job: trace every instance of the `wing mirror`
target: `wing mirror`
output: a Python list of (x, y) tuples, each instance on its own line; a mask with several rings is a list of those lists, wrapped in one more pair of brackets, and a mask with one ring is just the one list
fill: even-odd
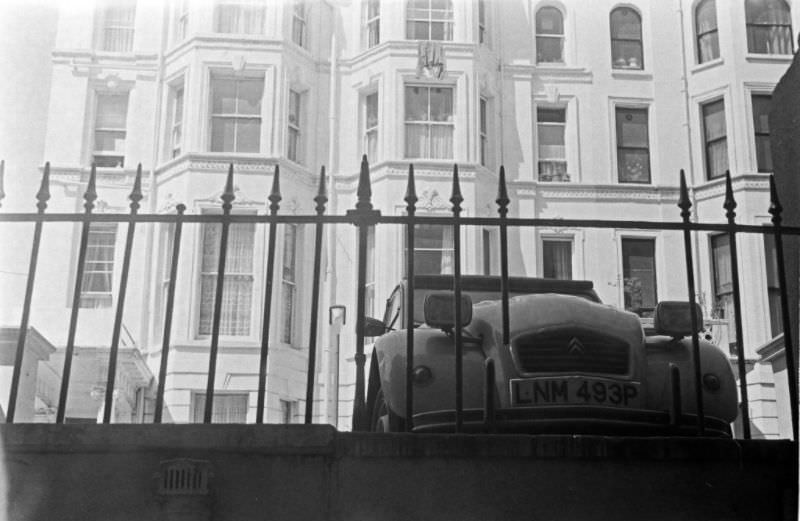
[(383, 321), (370, 317), (365, 317), (363, 329), (364, 335), (366, 337), (377, 337), (382, 335), (388, 330), (383, 322)]
[(680, 301), (665, 301), (657, 304), (654, 314), (654, 327), (656, 334), (667, 335), (675, 338), (679, 338), (692, 335), (693, 333), (698, 332), (703, 329), (703, 316), (701, 307), (697, 304), (694, 305), (694, 312), (696, 319), (697, 330), (693, 332), (692, 325), (692, 308), (691, 303)]
[[(455, 328), (455, 297), (454, 292), (435, 292), (427, 295), (424, 302), (424, 316), (426, 324), (432, 327), (447, 330)], [(472, 298), (468, 295), (462, 293), (460, 302), (461, 310), (461, 327), (468, 325), (472, 319)]]

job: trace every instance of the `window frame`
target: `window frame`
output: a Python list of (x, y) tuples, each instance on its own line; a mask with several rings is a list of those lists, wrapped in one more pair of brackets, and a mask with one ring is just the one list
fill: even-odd
[[(415, 275), (451, 275), (453, 272), (453, 261), (456, 253), (455, 248), (455, 243), (453, 235), (453, 225), (439, 224), (418, 223), (414, 225), (414, 246), (412, 250), (414, 257), (414, 269)], [(440, 247), (425, 247), (417, 246), (423, 235), (423, 228), (430, 230), (438, 228), (442, 231), (441, 238)], [(434, 272), (419, 270), (422, 263), (416, 256), (439, 252), (438, 262), (439, 270)], [(402, 270), (403, 276), (406, 276), (407, 258), (409, 249), (406, 237), (404, 233), (402, 238), (403, 258), (403, 263)], [(445, 266), (445, 257), (449, 252), (451, 259), (449, 266)], [(426, 215), (437, 216), (441, 216), (443, 212), (441, 213), (433, 212)], [(450, 235), (449, 239), (447, 236), (448, 232)]]
[[(614, 8), (609, 15), (610, 38), (611, 52), (611, 60), (612, 70), (645, 70), (644, 55), (644, 40), (643, 38), (644, 26), (642, 14), (636, 9), (630, 6), (623, 5)], [(623, 11), (628, 10), (638, 18), (639, 30), (638, 38), (615, 36), (615, 32), (619, 34), (619, 31), (615, 31), (614, 20), (614, 13)], [(638, 43), (638, 53), (641, 57), (640, 63), (636, 64), (631, 64), (631, 58), (628, 58), (625, 64), (618, 63), (625, 58), (621, 56), (615, 57), (615, 43)]]
[[(752, 114), (754, 149), (755, 155), (754, 155), (756, 171), (760, 173), (772, 173), (774, 170), (774, 163), (772, 159), (770, 138), (771, 132), (768, 126), (765, 132), (760, 126), (757, 117), (756, 108), (756, 99), (769, 99), (769, 105), (771, 111), (772, 93), (758, 92), (751, 91), (750, 94), (751, 114)], [(766, 151), (764, 155), (768, 163), (763, 165), (759, 160), (759, 144), (762, 140), (766, 143)], [(766, 114), (769, 115), (769, 109)], [(769, 124), (767, 119), (767, 126)]]
[[(767, 3), (774, 5), (780, 5), (785, 8), (785, 12), (788, 23), (760, 23), (756, 20), (750, 20), (750, 10), (749, 5), (752, 0), (744, 0), (745, 16), (745, 26), (747, 49), (747, 54), (763, 55), (790, 56), (794, 54), (794, 35), (791, 20), (791, 6), (784, 0), (760, 0), (765, 2), (764, 8), (769, 12), (770, 8)], [(757, 28), (766, 28), (773, 31), (777, 28), (781, 28), (785, 31), (784, 39), (780, 44), (781, 46), (788, 47), (787, 52), (773, 52), (754, 50), (756, 42), (752, 31)]]
[(380, 27), (381, 11), (380, 0), (363, 0), (364, 18), (364, 47), (368, 49), (376, 46), (380, 44)]
[[(658, 241), (657, 237), (646, 235), (626, 235), (620, 236), (620, 244), (619, 248), (621, 260), (621, 275), (620, 279), (623, 298), (622, 306), (625, 310), (633, 312), (642, 317), (649, 315), (652, 316), (652, 312), (655, 308), (658, 302)], [(628, 280), (635, 278), (629, 275), (631, 270), (630, 261), (631, 254), (626, 257), (626, 243), (649, 243), (652, 247), (652, 272), (653, 304), (652, 308), (643, 305), (636, 308), (633, 307), (633, 301), (629, 307), (625, 301), (630, 293), (627, 287)], [(628, 277), (626, 277), (626, 263), (628, 267)]]
[(189, 0), (175, 0), (173, 3), (173, 23), (172, 44), (175, 45), (185, 40), (188, 35), (189, 9)]
[(170, 118), (171, 122), (170, 126), (169, 149), (169, 159), (173, 159), (179, 156), (183, 151), (184, 137), (183, 128), (184, 130), (185, 102), (185, 83), (183, 77), (179, 81), (170, 87), (171, 104), (170, 109)]
[[(534, 24), (536, 51), (536, 65), (542, 65), (565, 64), (565, 46), (566, 40), (565, 35), (566, 29), (564, 12), (559, 8), (553, 5), (543, 5), (538, 8), (535, 15)], [(561, 33), (548, 33), (540, 32), (539, 25), (539, 16), (546, 11), (552, 11), (558, 14), (560, 19)], [(559, 52), (559, 58), (554, 60), (548, 59), (540, 59), (540, 55), (544, 46), (540, 44), (540, 38), (543, 41), (547, 40), (560, 41)]]
[(784, 332), (781, 299), (781, 288), (779, 278), (777, 262), (777, 249), (774, 235), (771, 233), (764, 233), (763, 238), (764, 257), (765, 267), (764, 271), (765, 277), (765, 285), (767, 300), (768, 321), (770, 326), (769, 332), (773, 338)]
[[(298, 262), (298, 246), (300, 242), (300, 225), (296, 223), (284, 223), (282, 238), (282, 254), (280, 275), (281, 279), (281, 298), (288, 306), (281, 309), (279, 340), (284, 344), (293, 345), (295, 338), (295, 315), (297, 307), (297, 288), (299, 263)], [(287, 245), (289, 230), (292, 230), (291, 249)], [(290, 265), (287, 266), (287, 251), (291, 251)]]
[(305, 93), (299, 90), (290, 88), (288, 93), (287, 114), (287, 144), (286, 155), (287, 159), (299, 164), (303, 164), (303, 137), (304, 97)]
[(291, 33), (291, 41), (302, 48), (306, 48), (308, 44), (307, 25), (307, 10), (308, 6), (304, 0), (295, 0), (292, 2)]
[[(696, 51), (695, 57), (697, 64), (701, 64), (713, 61), (720, 58), (721, 54), (719, 43), (719, 29), (716, 0), (701, 0), (695, 6), (693, 14), (695, 32), (694, 36)], [(699, 16), (701, 8), (705, 7), (710, 4), (712, 7), (710, 12), (713, 13), (713, 28), (708, 29), (701, 32), (701, 25)], [(714, 46), (715, 54), (711, 56), (704, 56), (701, 42), (711, 35), (710, 41), (715, 42)]]
[[(250, 406), (250, 393), (247, 391), (242, 391), (214, 390), (213, 396), (212, 413), (212, 418), (211, 423), (222, 424), (246, 424)], [(215, 410), (220, 402), (218, 397), (233, 398), (237, 398), (243, 401), (244, 405), (243, 411), (244, 413), (240, 421), (214, 421), (215, 412), (219, 413), (223, 412)], [(200, 391), (195, 390), (191, 391), (190, 404), (191, 418), (190, 423), (202, 423), (204, 419), (204, 413), (207, 394), (205, 391)]]
[[(257, 0), (214, 0), (213, 25), (215, 34), (248, 35), (257, 36), (265, 34), (266, 9), (266, 4)], [(223, 19), (221, 14), (224, 9), (229, 9), (236, 13), (235, 20), (235, 27), (223, 28), (222, 25)], [(251, 23), (251, 17), (255, 19)]]
[[(90, 223), (88, 232), (79, 298), (79, 307), (86, 309), (110, 308), (113, 302), (114, 288), (114, 272), (117, 243), (117, 239), (119, 232), (119, 225), (115, 222), (108, 222), (96, 221)], [(84, 289), (92, 275), (101, 275), (100, 281), (107, 280), (107, 288), (100, 291), (92, 291)], [(93, 239), (97, 241), (98, 235), (112, 238), (110, 243), (97, 242), (93, 243)], [(103, 255), (92, 256), (94, 251), (110, 253), (106, 259)], [(91, 269), (93, 264), (102, 265), (101, 269)]]
[[(541, 271), (541, 277), (557, 280), (574, 280), (575, 272), (574, 266), (575, 262), (575, 258), (574, 237), (570, 236), (555, 236), (547, 235), (540, 238), (542, 268)], [(547, 273), (548, 269), (547, 262), (546, 245), (565, 244), (569, 245), (569, 272), (567, 278), (557, 277), (548, 277)], [(557, 271), (555, 268), (553, 271)]]
[(479, 161), (480, 165), (488, 168), (490, 166), (489, 133), (488, 131), (489, 127), (489, 100), (486, 96), (482, 95), (479, 98), (479, 109), (478, 113), (479, 117)]
[[(570, 182), (569, 167), (569, 163), (567, 153), (567, 106), (542, 104), (540, 103), (536, 105), (536, 142), (537, 164), (537, 181), (542, 182)], [(551, 158), (542, 159), (541, 147), (542, 127), (559, 127), (562, 131), (561, 135), (563, 143), (563, 159)], [(563, 173), (554, 174), (551, 179), (543, 178), (542, 165), (544, 163), (554, 164), (559, 162), (563, 163)], [(553, 121), (540, 121), (540, 111), (562, 112), (563, 116), (563, 121), (559, 122)]]
[[(446, 0), (448, 3), (448, 8), (444, 9), (434, 9), (432, 5), (434, 0), (407, 0), (405, 12), (406, 20), (406, 40), (453, 41), (454, 37), (454, 4), (452, 0)], [(412, 37), (412, 32), (416, 37), (416, 30), (411, 31), (415, 24), (426, 24), (427, 30), (427, 37), (424, 38)], [(434, 24), (442, 24), (442, 38), (433, 38), (433, 28)], [(427, 8), (418, 8), (412, 7), (412, 2), (417, 1), (426, 2)], [(412, 17), (412, 12), (418, 15), (423, 12), (427, 13), (426, 18), (418, 17)], [(434, 17), (434, 11), (438, 12), (442, 12), (442, 17)]]
[[(95, 101), (94, 105), (95, 109), (92, 136), (92, 163), (96, 164), (98, 168), (124, 168), (126, 156), (127, 136), (127, 124), (128, 114), (130, 107), (130, 95), (129, 91), (95, 91)], [(100, 126), (98, 120), (101, 114), (101, 100), (111, 98), (124, 98), (124, 125), (121, 127), (114, 127)], [(122, 150), (117, 150), (117, 138), (115, 138), (115, 146), (113, 150), (103, 149), (98, 148), (98, 133), (117, 134), (121, 134)], [(112, 165), (104, 164), (104, 161), (98, 159), (118, 158), (117, 164)]]
[[(407, 83), (403, 85), (404, 103), (403, 111), (404, 143), (403, 158), (408, 159), (437, 160), (453, 160), (455, 155), (455, 132), (456, 128), (455, 124), (456, 108), (455, 87), (450, 85)], [(426, 111), (426, 120), (409, 120), (407, 98), (407, 90), (414, 88), (428, 89)], [(436, 121), (431, 119), (431, 100), (430, 91), (433, 89), (438, 89), (450, 91), (450, 107), (451, 111), (446, 121)], [(449, 157), (433, 157), (432, 150), (433, 136), (430, 130), (434, 127), (447, 127), (451, 129), (450, 138), (450, 153)], [(408, 133), (409, 125), (422, 126), (426, 127), (426, 147), (427, 153), (419, 156), (413, 156), (409, 154), (409, 144)]]
[[(704, 162), (704, 166), (707, 180), (719, 179), (725, 176), (725, 171), (729, 170), (730, 166), (730, 159), (727, 139), (728, 135), (727, 126), (727, 115), (723, 96), (703, 102), (700, 105), (701, 127), (703, 144)], [(725, 127), (725, 133), (720, 137), (716, 137), (710, 140), (708, 136), (708, 125), (707, 121), (709, 116), (707, 112), (711, 107), (718, 104), (721, 104)], [(724, 143), (725, 147), (726, 169), (716, 175), (712, 175), (711, 161), (712, 155), (710, 152), (712, 145)]]
[[(617, 175), (617, 183), (624, 184), (652, 184), (653, 178), (651, 154), (652, 144), (651, 145), (650, 119), (650, 105), (631, 105), (622, 103), (614, 105), (614, 124), (615, 146), (615, 156)], [(628, 146), (623, 144), (619, 121), (620, 111), (644, 112), (646, 119), (644, 127), (647, 133), (647, 147), (635, 146)], [(623, 179), (622, 172), (623, 165), (620, 152), (624, 150), (645, 150), (647, 153), (647, 176), (646, 180), (639, 180)]]
[[(209, 83), (209, 114), (208, 151), (238, 154), (256, 154), (261, 152), (263, 125), (264, 119), (263, 115), (264, 105), (263, 100), (266, 81), (263, 75), (255, 76), (235, 76), (229, 72), (217, 73), (211, 73)], [(213, 84), (217, 81), (233, 81), (235, 85), (235, 92), (236, 108), (234, 112), (226, 112), (214, 113), (215, 88)], [(242, 82), (259, 82), (261, 91), (257, 113), (238, 113), (238, 106), (241, 98), (238, 94)], [(215, 150), (214, 139), (215, 118), (221, 120), (231, 119), (235, 121), (232, 150), (225, 150), (223, 145), (220, 150)], [(258, 121), (258, 144), (256, 151), (239, 151), (239, 141), (238, 130), (240, 121)]]
[[(133, 52), (135, 34), (136, 12), (136, 4), (135, 0), (130, 0), (123, 2), (116, 2), (110, 1), (106, 3), (100, 9), (101, 24), (100, 22), (98, 49), (103, 52), (120, 53), (129, 53)], [(120, 49), (114, 42), (114, 38), (109, 36), (109, 32), (113, 33), (118, 32), (125, 35)], [(112, 18), (111, 13), (116, 13), (116, 16)], [(128, 20), (121, 20), (124, 16)]]
[[(379, 160), (380, 154), (379, 148), (380, 126), (380, 96), (377, 90), (373, 90), (362, 95), (362, 115), (363, 119), (362, 136), (362, 154), (367, 156), (368, 160), (373, 164)], [(374, 113), (374, 124), (370, 126), (370, 99), (374, 97), (375, 101)], [(371, 146), (370, 143), (374, 143), (374, 154)]]
[[(710, 257), (711, 277), (711, 293), (713, 300), (713, 305), (710, 317), (727, 321), (727, 337), (730, 355), (735, 355), (737, 345), (735, 321), (735, 310), (733, 302), (732, 260), (730, 238), (726, 232), (708, 235)], [(727, 256), (728, 260), (727, 273), (731, 277), (730, 288), (720, 287), (720, 280), (722, 272), (719, 265), (723, 259), (717, 252), (726, 246), (728, 250)], [(723, 242), (727, 241), (727, 244), (718, 245), (717, 241)], [(730, 311), (730, 317), (726, 311)]]
[(488, 28), (488, 19), (486, 9), (486, 0), (477, 0), (478, 4), (478, 43), (490, 47)]

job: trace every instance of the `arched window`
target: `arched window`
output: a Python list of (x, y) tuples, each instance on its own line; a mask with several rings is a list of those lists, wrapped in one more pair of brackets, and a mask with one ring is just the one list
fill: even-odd
[(554, 7), (543, 7), (536, 12), (536, 39), (537, 63), (564, 63), (563, 54), (564, 32), (563, 16), (560, 10)]
[(695, 25), (698, 63), (703, 63), (720, 57), (716, 9), (716, 4), (715, 0), (704, 0), (697, 4), (695, 11)]
[(643, 69), (642, 25), (640, 15), (633, 9), (629, 7), (618, 7), (611, 12), (610, 19), (611, 37), (612, 67), (616, 69)]
[(789, 54), (793, 53), (792, 32), (789, 5), (783, 0), (745, 0), (748, 52), (759, 54)]

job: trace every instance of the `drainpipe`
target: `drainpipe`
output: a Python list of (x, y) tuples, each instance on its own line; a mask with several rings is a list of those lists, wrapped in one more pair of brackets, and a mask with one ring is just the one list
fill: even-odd
[[(165, 55), (165, 50), (168, 33), (169, 20), (168, 3), (164, 2), (162, 10), (162, 26), (156, 78), (156, 94), (152, 143), (152, 151), (150, 168), (148, 174), (149, 193), (148, 198), (148, 210), (151, 214), (157, 211), (156, 165), (159, 157), (159, 138), (161, 131), (161, 124), (163, 105), (163, 86)], [(144, 287), (142, 302), (148, 303), (148, 311), (141, 316), (140, 323), (140, 345), (147, 350), (150, 343), (149, 328), (151, 321), (149, 310), (155, 308), (149, 304), (152, 294), (152, 283), (151, 278), (153, 270), (154, 235), (154, 222), (145, 227), (145, 245), (142, 249), (145, 255), (144, 261), (143, 280), (147, 281)]]
[[(684, 99), (684, 113), (688, 153), (689, 194), (694, 211), (691, 220), (697, 222), (697, 201), (695, 187), (696, 180), (695, 175), (691, 120), (690, 113), (690, 101), (688, 89), (688, 65), (686, 56), (685, 31), (685, 18), (681, 0), (677, 0), (681, 39), (682, 87), (682, 92)], [(693, 233), (692, 240), (694, 252), (693, 259), (696, 285), (694, 290), (699, 293), (696, 297), (700, 303), (705, 304), (705, 300), (702, 296), (703, 278), (699, 262), (699, 245), (700, 241), (697, 233)]]

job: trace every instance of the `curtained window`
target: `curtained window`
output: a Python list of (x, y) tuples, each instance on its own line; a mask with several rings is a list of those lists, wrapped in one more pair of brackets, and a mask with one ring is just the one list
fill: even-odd
[(569, 176), (567, 172), (567, 166), (565, 146), (566, 112), (565, 108), (553, 108), (537, 107), (537, 131), (538, 153), (538, 181), (569, 181)]
[(261, 115), (261, 108), (264, 83), (262, 78), (244, 78), (212, 77), (211, 84), (212, 99), (211, 130), (211, 152), (233, 152), (254, 153), (260, 151)]
[(378, 147), (378, 93), (374, 92), (364, 97), (364, 126), (363, 149), (369, 160), (374, 163), (378, 157), (377, 151)]
[(642, 21), (640, 16), (634, 9), (627, 7), (618, 7), (611, 12), (610, 19), (612, 65), (613, 69), (643, 69)]
[(616, 128), (618, 175), (619, 182), (626, 183), (650, 183), (648, 119), (648, 109), (616, 107)]
[(366, 44), (368, 48), (376, 46), (380, 43), (380, 0), (365, 0), (365, 16)]
[(780, 286), (778, 274), (777, 255), (775, 241), (773, 234), (763, 234), (764, 243), (766, 272), (766, 279), (771, 335), (775, 337), (783, 332), (782, 314), (782, 310), (780, 298)]
[(752, 96), (752, 104), (756, 151), (757, 165), (758, 172), (773, 172), (773, 167), (770, 140), (769, 115), (771, 107), (771, 95), (765, 95), (760, 94)]
[[(246, 423), (248, 404), (248, 393), (226, 393), (214, 392), (212, 410), (212, 423)], [(206, 393), (192, 393), (192, 401), (193, 423), (203, 423), (206, 403)]]
[(793, 54), (793, 48), (791, 18), (789, 5), (783, 0), (745, 0), (745, 6), (748, 52), (756, 54)]
[(79, 304), (80, 308), (97, 308), (110, 307), (112, 303), (112, 290), (115, 246), (118, 224), (111, 222), (91, 222), (89, 229)]
[(100, 16), (102, 17), (101, 42), (101, 50), (112, 52), (131, 52), (133, 47), (134, 28), (135, 16), (135, 3), (122, 1), (124, 2), (110, 2), (103, 10)]
[(454, 251), (453, 230), (452, 226), (427, 224), (416, 224), (415, 229), (415, 241), (413, 250), (415, 275), (434, 274), (453, 274)]
[(736, 340), (735, 313), (733, 299), (733, 285), (730, 240), (728, 234), (719, 234), (711, 237), (714, 301), (714, 308), (712, 312), (712, 318), (727, 319), (727, 335), (731, 354), (736, 354)]
[(159, 231), (159, 253), (157, 269), (158, 291), (155, 314), (154, 325), (154, 337), (158, 343), (163, 339), (164, 316), (166, 312), (168, 287), (170, 282), (173, 246), (174, 242), (175, 223), (161, 223)]
[(265, 10), (265, 3), (261, 0), (218, 0), (215, 10), (215, 32), (219, 33), (240, 34), (263, 34), (264, 30)]
[(564, 31), (563, 16), (560, 10), (554, 7), (542, 7), (537, 11), (535, 20), (536, 34), (536, 41), (537, 63), (563, 63)]
[(284, 224), (284, 236), (282, 270), (282, 296), (281, 333), (281, 341), (288, 344), (292, 343), (293, 335), (293, 329), (296, 293), (297, 271), (297, 244), (298, 224)]
[(704, 141), (704, 145), (706, 160), (706, 172), (708, 179), (712, 179), (724, 176), (729, 167), (726, 130), (726, 126), (723, 100), (718, 100), (713, 102), (702, 105)]
[(122, 94), (97, 94), (95, 121), (93, 161), (97, 167), (114, 168), (120, 168), (124, 166), (126, 134), (126, 125), (128, 105), (128, 93)]
[(695, 7), (695, 25), (698, 63), (703, 63), (718, 58), (720, 55), (716, 9), (716, 0), (703, 0)]
[(406, 86), (405, 91), (405, 158), (453, 159), (453, 136), (454, 132), (453, 111), (453, 88), (416, 86)]
[(170, 154), (173, 159), (181, 154), (183, 141), (183, 119), (184, 93), (183, 80), (181, 80), (180, 85), (172, 88), (170, 94), (172, 99), (170, 145)]
[(453, 7), (452, 0), (409, 0), (407, 4), (406, 16), (407, 30), (407, 39), (414, 40), (442, 40), (449, 41), (453, 39)]
[[(221, 310), (220, 335), (235, 336), (249, 336), (251, 327), (252, 304), (254, 277), (253, 259), (254, 251), (255, 223), (236, 223), (230, 225), (228, 238), (227, 251)], [(203, 335), (211, 335), (219, 256), (221, 223), (207, 223), (202, 228), (201, 296), (198, 334)]]
[(542, 241), (543, 269), (543, 277), (547, 278), (563, 280), (572, 280), (572, 244), (571, 240), (555, 239), (546, 239)]
[(651, 316), (657, 302), (655, 256), (655, 239), (641, 239), (623, 238), (621, 242), (622, 248), (624, 292), (624, 299), (625, 309), (641, 316)]

